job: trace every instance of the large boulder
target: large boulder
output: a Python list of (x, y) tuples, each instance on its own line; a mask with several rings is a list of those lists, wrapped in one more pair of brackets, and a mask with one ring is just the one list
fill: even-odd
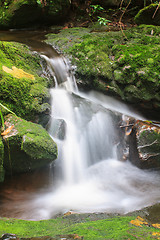
[[(129, 103), (133, 104), (145, 113), (149, 117), (151, 117), (158, 118), (158, 113), (160, 113), (160, 99), (159, 95), (160, 87), (160, 71), (158, 63), (160, 61), (158, 53), (160, 49), (160, 40), (159, 42), (160, 26), (142, 25), (122, 32), (96, 32), (92, 29), (75, 28), (62, 30), (59, 34), (49, 34), (47, 42), (58, 48), (68, 57), (69, 57), (72, 63), (77, 66), (76, 75), (79, 86), (85, 89), (93, 89), (104, 92), (109, 95), (114, 95)], [(107, 26), (105, 30), (110, 31), (109, 26)]]
[(135, 21), (138, 25), (141, 24), (155, 25), (159, 25), (160, 27), (160, 6), (157, 4), (150, 4), (150, 5), (140, 10), (136, 16), (135, 17)]
[[(145, 169), (152, 169), (159, 170), (160, 168), (160, 122), (149, 121), (145, 120), (136, 119), (132, 117), (124, 116), (120, 126), (121, 132), (124, 140), (125, 138), (125, 142), (123, 150), (123, 160), (127, 159), (134, 165), (140, 168)], [(124, 136), (123, 137), (123, 132), (124, 132)]]
[(10, 114), (6, 116), (5, 123), (6, 130), (2, 133), (4, 148), (4, 158), (3, 165), (6, 173), (17, 173), (31, 171), (38, 168), (42, 167), (48, 164), (57, 158), (57, 145), (52, 139), (47, 132), (42, 126), (22, 119)]
[[(22, 44), (13, 42), (0, 42), (0, 74), (1, 78), (0, 85), (0, 100), (3, 105), (11, 110), (19, 116), (27, 120), (31, 120), (41, 124), (44, 126), (46, 125), (49, 119), (50, 106), (49, 103), (50, 99), (50, 95), (48, 89), (50, 83), (46, 77), (45, 79), (42, 73), (41, 58), (37, 55), (30, 51), (28, 47)], [(6, 113), (5, 109), (1, 108), (4, 116)]]
[(10, 28), (16, 28), (31, 27), (44, 24), (54, 24), (58, 23), (64, 19), (67, 13), (70, 6), (70, 1), (68, 0), (56, 0), (52, 1), (46, 0), (46, 1), (24, 0), (14, 0), (7, 4), (1, 4), (0, 8), (1, 16), (0, 27), (1, 29)]

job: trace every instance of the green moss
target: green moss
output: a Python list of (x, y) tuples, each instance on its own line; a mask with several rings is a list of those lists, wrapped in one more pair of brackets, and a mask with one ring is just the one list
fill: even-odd
[(107, 94), (114, 94), (119, 95), (122, 99), (130, 102), (139, 101), (152, 101), (157, 102), (157, 97), (160, 90), (160, 57), (159, 53), (160, 49), (160, 27), (154, 26), (141, 25), (141, 26), (124, 31), (124, 35), (120, 32), (89, 32), (89, 29), (77, 28), (62, 30), (59, 34), (53, 35), (54, 34), (48, 35), (48, 42), (57, 47), (68, 57), (71, 59), (72, 63), (77, 66), (76, 75), (84, 85), (85, 87), (102, 91), (107, 90)]
[[(25, 45), (17, 43), (7, 42), (0, 42), (0, 74), (1, 78), (0, 83), (0, 99), (3, 104), (13, 111), (19, 116), (25, 118), (29, 120), (33, 118), (37, 114), (41, 111), (41, 104), (47, 101), (48, 103), (49, 95), (47, 88), (48, 84), (47, 79), (42, 78), (38, 75), (41, 71), (40, 59), (37, 55), (33, 55)], [(14, 77), (11, 74), (5, 73), (1, 67), (5, 66), (11, 69), (14, 66), (18, 68), (23, 70), (28, 73), (34, 75), (35, 80), (24, 78), (19, 79)]]
[[(49, 34), (47, 42), (49, 42), (53, 45), (57, 47), (67, 55), (77, 67), (76, 73), (79, 77), (84, 79), (85, 84), (91, 88), (104, 91), (103, 84), (108, 85), (109, 81), (112, 77), (112, 70), (113, 60), (109, 56), (111, 52), (111, 47), (118, 39), (123, 37), (121, 33), (112, 33), (112, 37), (108, 37), (108, 34), (100, 33), (89, 32), (89, 29), (79, 28), (73, 28), (71, 29), (66, 29), (62, 31), (57, 35)], [(104, 84), (101, 83), (104, 82)]]
[(84, 218), (81, 222), (76, 223), (69, 217), (61, 217), (54, 219), (42, 221), (28, 221), (12, 219), (0, 219), (0, 234), (3, 234), (7, 232), (16, 234), (19, 237), (33, 237), (44, 236), (57, 237), (54, 239), (58, 239), (66, 236), (70, 234), (76, 234), (80, 237), (84, 237), (85, 240), (115, 239), (119, 240), (130, 239), (155, 239), (152, 235), (153, 231), (154, 232), (160, 233), (160, 230), (152, 227), (147, 226), (137, 227), (130, 224), (131, 220), (137, 218), (134, 216), (128, 217), (117, 217), (100, 220), (92, 221), (88, 218)]
[(114, 77), (116, 81), (121, 81), (123, 79), (122, 76), (122, 72), (118, 70), (115, 70), (114, 73)]
[[(49, 163), (57, 158), (57, 147), (55, 143), (44, 128), (40, 125), (30, 122), (26, 121), (22, 119), (12, 115), (8, 115), (6, 118), (6, 124), (15, 126), (12, 131), (10, 136), (7, 136), (5, 143), (5, 159), (4, 164), (5, 170), (9, 173), (11, 169), (14, 172), (24, 172), (36, 169), (45, 165)], [(7, 142), (8, 140), (10, 152), (10, 157), (8, 154), (8, 146)]]
[(57, 152), (55, 147), (52, 143), (51, 145), (51, 139), (48, 138), (47, 133), (46, 136), (42, 135), (35, 136), (35, 133), (27, 133), (25, 136), (25, 140), (23, 144), (23, 150), (33, 158), (38, 159), (43, 159), (47, 158), (48, 159), (52, 159), (53, 157), (53, 151), (55, 154), (55, 156), (57, 156)]

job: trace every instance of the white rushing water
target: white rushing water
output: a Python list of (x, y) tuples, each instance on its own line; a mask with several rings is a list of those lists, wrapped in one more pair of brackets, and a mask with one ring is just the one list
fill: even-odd
[[(120, 103), (113, 99), (93, 92), (89, 96), (78, 92), (74, 84), (69, 83), (69, 89), (67, 89), (67, 84), (60, 85), (56, 84), (56, 88), (51, 89), (52, 109), (51, 123), (49, 132), (57, 143), (59, 151), (59, 156), (56, 162), (55, 170), (57, 178), (51, 187), (41, 194), (38, 194), (32, 203), (35, 209), (29, 218), (38, 219), (48, 219), (59, 213), (64, 213), (68, 211), (83, 212), (93, 212), (124, 213), (138, 209), (160, 201), (160, 178), (157, 174), (139, 169), (128, 162), (119, 161), (119, 153), (118, 149), (119, 140), (116, 134), (112, 110), (116, 110), (115, 116), (118, 116), (117, 111), (122, 114), (126, 114), (131, 116), (138, 117), (125, 105)], [(53, 128), (55, 124), (55, 120), (63, 122), (65, 127), (65, 138), (59, 139), (54, 133)], [(65, 73), (66, 78), (71, 82), (71, 78)], [(47, 59), (51, 65), (54, 60)]]

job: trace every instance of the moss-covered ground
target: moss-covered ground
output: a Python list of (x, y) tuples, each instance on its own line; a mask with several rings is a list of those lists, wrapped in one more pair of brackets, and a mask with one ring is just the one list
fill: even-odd
[[(30, 51), (27, 46), (18, 43), (12, 42), (0, 42), (0, 79), (1, 77), (0, 86), (0, 100), (3, 105), (7, 107), (14, 112), (19, 116), (29, 120), (32, 119), (35, 114), (40, 113), (45, 109), (43, 105), (46, 99), (49, 98), (48, 89), (47, 91), (48, 84), (47, 80), (41, 77), (40, 78), (41, 70), (40, 59), (37, 55), (33, 55)], [(15, 67), (22, 70), (27, 73), (32, 75), (35, 78), (33, 79), (25, 77), (19, 78), (15, 77), (11, 74), (4, 71), (5, 67), (11, 69)]]
[(9, 233), (16, 234), (19, 238), (26, 237), (31, 237), (46, 236), (55, 237), (65, 235), (72, 235), (76, 237), (71, 239), (78, 239), (78, 236), (86, 240), (89, 239), (89, 240), (112, 239), (116, 240), (133, 239), (160, 239), (160, 232), (159, 225), (155, 225), (153, 226), (144, 221), (141, 225), (136, 223), (139, 219), (134, 216), (130, 216), (112, 217), (95, 221), (91, 220), (89, 216), (80, 221), (74, 221), (70, 216), (64, 217), (57, 217), (56, 219), (36, 221), (29, 221), (13, 219), (8, 219), (4, 218), (0, 219), (0, 235), (5, 233)]

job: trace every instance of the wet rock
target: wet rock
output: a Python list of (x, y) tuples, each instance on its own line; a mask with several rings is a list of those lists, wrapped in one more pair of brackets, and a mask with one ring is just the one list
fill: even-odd
[(140, 168), (145, 169), (154, 169), (159, 170), (160, 168), (160, 123), (142, 120), (138, 120), (134, 118), (125, 116), (125, 117), (121, 123), (120, 129), (125, 129), (124, 140), (125, 138), (125, 143), (123, 146), (125, 147), (123, 151), (123, 160), (127, 159), (134, 165)]
[(49, 236), (39, 236), (41, 237), (37, 237), (23, 238), (19, 238), (19, 240), (55, 240), (57, 239)]
[(58, 23), (63, 20), (67, 13), (69, 9), (70, 5), (70, 1), (68, 0), (54, 0), (56, 1), (50, 3), (50, 1), (42, 1), (26, 0), (23, 0), (19, 1), (12, 1), (11, 3), (7, 3), (9, 4), (4, 9), (3, 4), (0, 10), (4, 13), (1, 18), (0, 27), (4, 29), (7, 28), (16, 28), (31, 27), (36, 26), (42, 24), (54, 24)]
[(135, 127), (134, 128), (135, 120), (132, 120), (133, 127), (132, 125), (131, 131), (128, 136), (129, 152), (129, 159), (132, 164), (138, 167), (140, 167), (141, 166), (139, 156), (137, 145), (137, 141), (136, 137), (137, 131)]
[(53, 136), (55, 138), (57, 138), (61, 140), (64, 140), (65, 139), (66, 129), (66, 124), (64, 120), (62, 119), (51, 119), (53, 120), (49, 122), (47, 126), (47, 128), (49, 131), (52, 137)]
[(160, 203), (156, 204), (152, 206), (151, 206), (146, 209), (147, 213), (146, 217), (148, 221), (150, 221), (152, 223), (160, 223)]
[(156, 170), (160, 169), (160, 124), (151, 122), (152, 121), (146, 121), (129, 118), (125, 125), (125, 134), (127, 138), (126, 143), (128, 144), (129, 152), (127, 157), (132, 164), (140, 168), (145, 169), (156, 169)]
[(84, 239), (83, 236), (79, 236), (78, 234), (67, 234), (69, 235), (65, 234), (67, 235), (58, 235), (54, 237), (46, 236), (39, 237), (23, 238), (19, 238), (19, 240), (63, 240), (61, 239), (66, 240), (72, 240), (77, 239), (82, 240)]
[(82, 236), (77, 235), (79, 234), (70, 234), (66, 235), (61, 235), (57, 236), (57, 238), (55, 239), (59, 240), (63, 239), (64, 240), (71, 240), (75, 239), (79, 240), (83, 240), (85, 238)]
[(135, 17), (135, 22), (138, 24), (142, 24), (155, 25), (159, 25), (160, 27), (160, 21), (159, 17), (160, 13), (160, 8), (159, 10), (158, 4), (150, 4), (150, 5), (140, 10), (136, 16)]
[(157, 169), (160, 168), (160, 130), (159, 126), (151, 125), (146, 126), (144, 123), (143, 125), (139, 127), (138, 142), (138, 148), (141, 161), (141, 164), (142, 168), (153, 168)]
[(14, 240), (18, 239), (16, 235), (15, 234), (5, 233), (5, 235), (4, 233), (0, 239), (3, 240)]
[(6, 173), (16, 172), (21, 173), (19, 172), (24, 172), (31, 171), (35, 169), (46, 165), (51, 162), (57, 158), (57, 147), (55, 143), (46, 131), (42, 126), (31, 122), (28, 122), (22, 119), (12, 115), (7, 115), (5, 123), (6, 128), (13, 126), (12, 130), (7, 134), (3, 136), (4, 150), (4, 166)]

